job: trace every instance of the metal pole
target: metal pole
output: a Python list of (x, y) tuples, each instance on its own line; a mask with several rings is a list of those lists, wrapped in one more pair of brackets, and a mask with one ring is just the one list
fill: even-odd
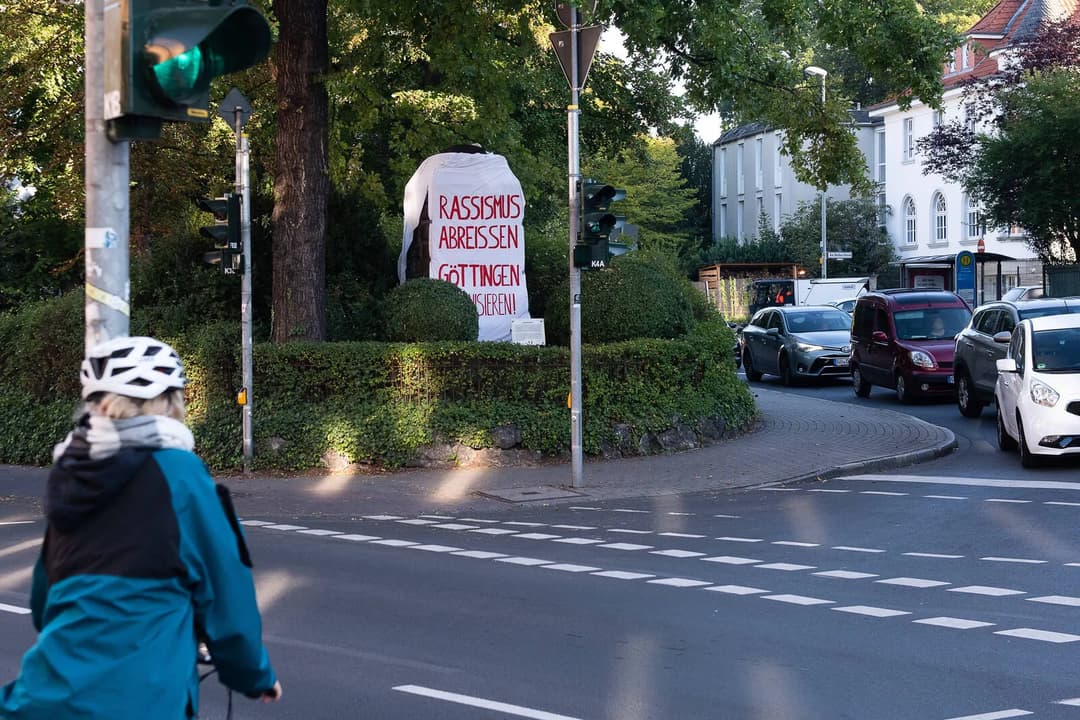
[[(821, 242), (822, 264), (822, 279), (827, 279), (827, 265), (828, 259), (827, 250), (826, 227), (826, 209), (827, 203), (825, 186), (821, 192)], [(825, 107), (826, 95), (825, 76), (821, 74), (821, 100), (823, 112)]]
[[(128, 335), (130, 326), (129, 237), (129, 146), (128, 140), (110, 141), (106, 135), (105, 106), (105, 0), (87, 0), (85, 4), (85, 254), (85, 350), (103, 341)], [(119, 3), (112, 2), (108, 12), (120, 12)]]
[(242, 405), (242, 422), (243, 438), (242, 442), (244, 473), (250, 473), (253, 454), (253, 370), (252, 333), (252, 255), (250, 217), (249, 153), (248, 138), (241, 130), (242, 114), (238, 108), (235, 113), (235, 128), (237, 145), (235, 191), (241, 198), (241, 232), (243, 265), (241, 291), (242, 351), (242, 383), (244, 394), (244, 401)]
[(573, 253), (579, 232), (580, 218), (580, 201), (579, 115), (579, 65), (578, 61), (579, 13), (574, 7), (571, 11), (571, 102), (567, 109), (569, 176), (568, 180), (569, 212), (570, 329), (571, 392), (570, 397), (571, 423), (571, 487), (580, 489), (583, 484), (582, 370), (580, 283), (580, 270), (574, 266)]

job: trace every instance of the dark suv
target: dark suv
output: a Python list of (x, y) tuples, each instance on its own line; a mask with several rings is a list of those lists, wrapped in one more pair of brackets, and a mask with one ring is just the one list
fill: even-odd
[(957, 336), (955, 345), (954, 374), (959, 410), (966, 417), (978, 417), (985, 405), (993, 402), (997, 377), (996, 360), (1005, 358), (1008, 342), (1005, 337), (996, 342), (994, 336), (1003, 333), (1010, 334), (1021, 319), (1080, 312), (1080, 298), (1044, 298), (1028, 300), (989, 302), (977, 308), (968, 326)]
[(917, 289), (893, 289), (867, 293), (858, 298), (853, 316), (850, 364), (855, 393), (860, 397), (869, 396), (873, 384), (894, 389), (901, 402), (906, 402), (918, 396), (953, 394), (953, 357), (955, 336), (967, 325), (972, 313), (964, 300), (953, 292)]

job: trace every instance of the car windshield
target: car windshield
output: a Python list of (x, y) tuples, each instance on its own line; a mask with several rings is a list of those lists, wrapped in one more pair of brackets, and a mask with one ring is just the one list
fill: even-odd
[(904, 340), (922, 340), (951, 338), (963, 330), (972, 315), (966, 308), (954, 307), (943, 307), (918, 310), (898, 311), (893, 315), (898, 338)]
[(1076, 313), (1080, 313), (1080, 307), (1072, 306), (1053, 306), (1051, 307), (1046, 307), (1022, 309), (1018, 313), (1021, 319), (1033, 318), (1046, 316)]
[(806, 333), (849, 330), (851, 326), (851, 316), (839, 310), (827, 310), (818, 312), (787, 313), (786, 318), (789, 330), (794, 333)]
[(1080, 328), (1065, 328), (1061, 329), (1033, 332), (1032, 349), (1033, 367), (1040, 372), (1075, 372), (1080, 371)]

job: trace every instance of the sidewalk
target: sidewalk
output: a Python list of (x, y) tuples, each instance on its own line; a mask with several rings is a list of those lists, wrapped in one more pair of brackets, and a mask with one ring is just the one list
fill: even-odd
[[(584, 462), (582, 488), (570, 490), (571, 470), (567, 462), (540, 466), (360, 473), (314, 473), (300, 477), (231, 477), (223, 480), (232, 490), (239, 513), (250, 517), (350, 519), (361, 515), (391, 512), (398, 514), (480, 512), (553, 503), (584, 504), (598, 501), (757, 486), (895, 468), (948, 454), (957, 444), (951, 431), (903, 414), (882, 409), (828, 401), (754, 387), (755, 398), (762, 420), (753, 432), (704, 448), (676, 454)], [(0, 467), (0, 494), (40, 494), (47, 469)]]

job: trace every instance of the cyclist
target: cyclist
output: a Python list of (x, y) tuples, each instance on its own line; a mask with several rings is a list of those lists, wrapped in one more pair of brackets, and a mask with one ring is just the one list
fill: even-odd
[(45, 497), (46, 529), (41, 554), (34, 569), (30, 605), (38, 638), (23, 658), (19, 678), (0, 690), (0, 718), (7, 720), (61, 720), (65, 718), (178, 720), (196, 716), (198, 705), (197, 638), (206, 641), (223, 685), (265, 702), (280, 699), (281, 688), (263, 645), (248, 552), (227, 489), (216, 485), (193, 450), (193, 435), (183, 422), (185, 377), (179, 356), (169, 345), (148, 337), (123, 337), (104, 342), (91, 349), (81, 368), (83, 406), (76, 415), (76, 427), (55, 449)]

